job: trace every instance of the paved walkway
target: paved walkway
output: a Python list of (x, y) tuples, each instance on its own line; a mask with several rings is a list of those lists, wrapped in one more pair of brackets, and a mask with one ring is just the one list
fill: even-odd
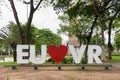
[(120, 68), (120, 62), (112, 62), (112, 64), (111, 62), (112, 66)]
[(0, 60), (0, 62), (13, 62), (13, 58), (5, 58), (4, 60)]

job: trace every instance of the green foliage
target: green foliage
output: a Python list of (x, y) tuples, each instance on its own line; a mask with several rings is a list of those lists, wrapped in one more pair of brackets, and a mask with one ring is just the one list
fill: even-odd
[[(61, 33), (62, 31), (66, 32), (65, 31), (69, 32), (69, 36), (71, 36), (71, 33), (74, 37), (75, 36), (79, 39), (79, 43), (82, 44), (94, 44), (94, 43), (98, 44), (102, 46), (105, 46), (104, 41), (104, 32), (105, 30), (109, 30), (109, 31), (108, 35), (109, 33), (108, 41), (109, 43), (107, 47), (108, 47), (109, 57), (110, 58), (111, 58), (112, 50), (113, 49), (110, 38), (111, 34), (111, 31), (113, 27), (119, 27), (120, 11), (120, 0), (76, 0), (78, 1), (73, 0), (68, 2), (71, 4), (67, 4), (66, 8), (67, 7), (69, 6), (70, 7), (63, 11), (65, 12), (63, 13), (67, 14), (69, 19), (65, 19), (69, 21), (69, 25), (68, 26), (64, 25), (60, 25), (61, 27)], [(95, 35), (95, 30), (99, 30), (101, 33), (100, 37), (101, 36), (102, 40), (97, 38), (95, 40), (94, 36), (91, 43), (91, 38), (94, 32)], [(64, 7), (65, 5), (62, 7), (58, 5), (59, 6), (58, 10), (60, 8), (65, 9)], [(117, 44), (118, 49), (119, 48), (119, 44)]]
[(70, 17), (70, 18), (82, 16), (86, 16), (89, 17), (93, 15), (94, 13), (95, 15), (94, 6), (91, 2), (92, 1), (82, 1), (78, 0), (77, 2), (72, 3), (72, 7), (71, 5), (70, 7), (67, 11), (67, 12)]
[(87, 64), (88, 59), (87, 61), (87, 59), (83, 57), (82, 60), (82, 64)]
[(9, 35), (10, 31), (9, 33), (9, 27), (4, 27), (0, 29), (0, 47), (1, 45), (0, 50), (2, 52), (8, 52), (8, 48), (9, 50), (11, 43), (12, 45), (12, 39), (10, 33)]
[(10, 22), (7, 26), (8, 26), (9, 32), (8, 34), (10, 38), (12, 41), (12, 42), (15, 41), (16, 43), (20, 43), (19, 39), (18, 35), (19, 37), (18, 32), (18, 27), (17, 26), (14, 22)]
[[(65, 58), (59, 63), (62, 64), (73, 64), (74, 62), (73, 57), (71, 56), (65, 56)], [(44, 63), (47, 64), (55, 64), (55, 63), (52, 59), (51, 57), (47, 62)], [(80, 63), (85, 64), (87, 63), (87, 58), (86, 60), (83, 56), (82, 60), (83, 61)]]
[[(0, 52), (7, 52), (8, 50), (8, 45), (3, 42), (4, 43), (0, 43)], [(1, 40), (0, 39), (0, 41), (1, 41)]]
[(120, 62), (120, 55), (113, 55), (112, 58), (112, 60), (108, 60), (108, 61), (113, 62)]
[[(94, 22), (95, 13), (94, 9), (94, 5), (90, 2), (92, 1), (84, 1), (78, 0), (76, 1), (72, 0), (68, 2), (71, 4), (67, 4), (65, 5), (70, 7), (66, 9), (63, 15), (64, 16), (60, 16), (61, 18), (59, 19), (63, 22), (60, 24), (61, 30), (60, 28), (59, 32), (66, 32), (66, 30), (69, 34), (69, 36), (76, 36), (78, 38), (79, 42), (79, 43), (83, 44), (87, 44), (88, 42), (88, 37), (90, 34), (90, 32), (94, 30), (94, 27), (91, 31), (91, 28)], [(56, 5), (60, 8), (65, 8), (63, 7)]]
[[(52, 32), (48, 29), (38, 29), (33, 26), (35, 25), (31, 25), (29, 36), (30, 45), (31, 44), (35, 44), (37, 52), (38, 50), (39, 52), (41, 45), (49, 45), (47, 46), (52, 45), (56, 45), (56, 46), (60, 45), (62, 41), (61, 37), (56, 34)], [(1, 51), (2, 48), (3, 51), (3, 48), (7, 49), (5, 48), (9, 46), (7, 45), (11, 45), (14, 41), (17, 45), (18, 44), (20, 43), (19, 38), (18, 32), (18, 28), (16, 24), (12, 22), (10, 22), (10, 24), (8, 26), (8, 33), (9, 31), (7, 38), (6, 37), (3, 41), (4, 41), (4, 44), (0, 44), (2, 45), (1, 49), (0, 50)], [(26, 24), (21, 24), (22, 26), (22, 34), (21, 34), (23, 38), (22, 39), (23, 43), (25, 39), (24, 40), (25, 35), (25, 31), (26, 33), (25, 28)], [(1, 42), (2, 43), (2, 40), (0, 40)]]
[(69, 16), (68, 16), (65, 14), (61, 16), (60, 17), (59, 19), (62, 21), (60, 25), (60, 30), (59, 28), (58, 33), (62, 33), (67, 32), (70, 34), (67, 36), (73, 36), (73, 35), (77, 37), (79, 39), (80, 43), (86, 44), (87, 42), (87, 37), (88, 37), (90, 33), (90, 29), (92, 25), (91, 23), (94, 21), (90, 19), (93, 19), (93, 17), (90, 18), (85, 16), (81, 16), (81, 18), (76, 18), (69, 20)]
[(30, 62), (29, 61), (29, 65), (32, 65), (34, 63)]
[[(24, 30), (22, 30), (22, 25), (20, 24), (20, 20), (18, 15), (15, 13), (19, 13), (17, 11), (16, 2), (13, 0), (8, 0), (11, 6), (13, 14), (14, 14), (14, 17), (17, 24), (18, 30), (18, 32), (17, 32), (19, 35), (19, 40), (21, 44), (29, 44), (30, 40), (29, 42), (29, 35), (30, 29), (34, 15), (34, 14), (38, 9), (42, 7), (46, 7), (50, 5), (50, 1), (52, 4), (53, 0), (31, 0), (27, 1), (23, 0), (17, 0), (23, 2), (24, 4), (28, 4), (31, 6), (28, 6), (30, 10), (28, 14), (29, 14), (28, 17)], [(24, 31), (23, 33), (21, 32)]]
[(73, 64), (73, 57), (71, 56), (67, 56), (62, 60), (61, 64)]
[(115, 45), (118, 51), (119, 51), (120, 47), (120, 34), (117, 34), (115, 38)]
[(120, 17), (117, 17), (115, 21), (114, 19), (114, 24), (112, 25), (116, 28), (119, 28), (120, 26), (120, 22), (119, 24), (120, 18)]
[(52, 4), (53, 4), (55, 11), (56, 9), (58, 13), (61, 11), (66, 11), (66, 9), (68, 9), (71, 1), (73, 0), (53, 0)]
[(19, 65), (15, 62), (0, 62), (0, 65), (4, 66), (15, 65)]
[[(65, 56), (65, 58), (59, 63), (62, 64), (73, 64), (73, 57), (71, 56)], [(51, 57), (47, 62), (44, 63), (47, 64), (55, 64), (55, 63), (52, 59)]]
[(48, 29), (39, 29), (32, 27), (30, 33), (31, 31), (30, 35), (32, 36), (30, 40), (30, 44), (35, 44), (37, 52), (38, 50), (39, 52), (41, 45), (45, 45), (49, 46), (50, 45), (54, 45), (58, 46), (61, 45), (62, 40), (61, 37), (56, 34), (55, 34)]
[(96, 35), (92, 37), (91, 40), (90, 44), (94, 45), (97, 44), (95, 45), (100, 45), (101, 47), (102, 42), (102, 38), (100, 37), (98, 36), (100, 35)]

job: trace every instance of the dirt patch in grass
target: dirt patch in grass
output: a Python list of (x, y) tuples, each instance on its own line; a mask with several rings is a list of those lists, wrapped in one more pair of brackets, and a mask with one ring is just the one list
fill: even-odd
[(39, 67), (38, 70), (34, 70), (34, 68), (32, 67), (20, 67), (15, 70), (12, 70), (11, 67), (0, 67), (0, 80), (120, 80), (120, 68), (112, 67), (112, 68), (108, 70), (104, 70), (104, 68), (102, 67), (98, 69), (97, 67), (95, 70), (95, 68), (84, 70), (84, 71), (79, 69), (78, 67), (66, 67), (61, 69), (63, 70), (58, 70), (57, 67)]

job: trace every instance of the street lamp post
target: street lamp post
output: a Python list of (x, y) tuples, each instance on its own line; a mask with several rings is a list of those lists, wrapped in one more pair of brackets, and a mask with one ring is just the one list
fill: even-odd
[(28, 2), (24, 0), (23, 1), (23, 3), (26, 4), (27, 16), (27, 21), (28, 19), (28, 6), (30, 3), (30, 1)]
[[(26, 4), (27, 16), (26, 22), (28, 19), (28, 6), (30, 3), (30, 1), (26, 2), (28, 1), (23, 0), (23, 3)], [(29, 59), (30, 55), (30, 44), (29, 42), (28, 49), (28, 57), (24, 57), (27, 58)]]

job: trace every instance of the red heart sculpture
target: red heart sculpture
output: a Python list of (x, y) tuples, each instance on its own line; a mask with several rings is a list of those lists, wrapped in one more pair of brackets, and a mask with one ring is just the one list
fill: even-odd
[(48, 47), (48, 52), (52, 59), (57, 63), (61, 62), (66, 55), (68, 51), (68, 50), (67, 46), (61, 45), (58, 47), (54, 46), (56, 45), (52, 45)]

